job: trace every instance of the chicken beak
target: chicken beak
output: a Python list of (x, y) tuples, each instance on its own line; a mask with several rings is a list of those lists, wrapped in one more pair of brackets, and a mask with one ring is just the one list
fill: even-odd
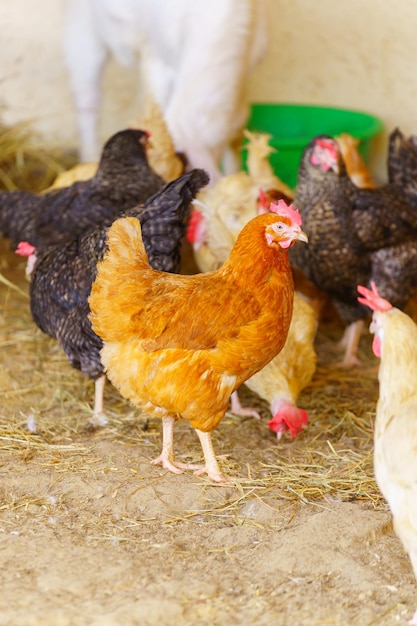
[(300, 229), (299, 229), (298, 233), (295, 233), (296, 235), (295, 239), (303, 242), (308, 243), (308, 237), (306, 233)]
[(291, 246), (298, 240), (306, 243), (308, 242), (308, 238), (305, 232), (301, 230), (300, 226), (296, 224), (289, 225), (282, 222), (278, 222), (267, 227), (266, 232), (266, 238), (269, 245), (279, 245), (280, 247), (285, 249)]
[(294, 245), (295, 241), (301, 241), (307, 243), (308, 243), (308, 238), (307, 234), (303, 231), (302, 232), (301, 228), (298, 226), (292, 228), (292, 230), (293, 234), (291, 239), (288, 239), (286, 243), (282, 242), (279, 244), (283, 247), (291, 247)]

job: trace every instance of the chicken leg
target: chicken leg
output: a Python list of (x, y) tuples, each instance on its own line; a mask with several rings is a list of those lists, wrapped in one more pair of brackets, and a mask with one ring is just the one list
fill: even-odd
[(95, 387), (94, 410), (93, 415), (91, 419), (91, 425), (95, 427), (107, 425), (107, 418), (104, 412), (104, 403), (103, 398), (104, 394), (104, 390), (106, 379), (106, 375), (104, 374), (95, 380)]
[(173, 438), (175, 418), (169, 417), (162, 418), (163, 426), (163, 440), (162, 453), (151, 463), (155, 465), (160, 464), (166, 469), (174, 473), (179, 474), (187, 469), (192, 470), (197, 470), (193, 473), (197, 476), (207, 473), (208, 477), (215, 482), (226, 482), (225, 478), (221, 472), (213, 448), (210, 433), (206, 433), (195, 429), (200, 440), (205, 460), (205, 466), (191, 464), (187, 464), (176, 461), (174, 457)]
[(357, 356), (357, 353), (359, 342), (364, 325), (364, 320), (357, 320), (349, 325), (345, 330), (344, 334), (340, 343), (340, 347), (345, 348), (345, 354), (343, 360), (339, 363), (339, 367), (347, 369), (361, 364)]
[(196, 476), (206, 473), (209, 478), (215, 482), (227, 482), (227, 479), (223, 475), (220, 470), (214, 451), (211, 438), (211, 434), (209, 432), (205, 432), (195, 429), (200, 440), (205, 460), (205, 466), (194, 472)]
[(230, 411), (234, 414), (238, 416), (247, 417), (245, 416), (252, 417), (257, 419), (261, 419), (259, 412), (253, 408), (249, 407), (242, 407), (239, 396), (237, 390), (231, 394), (230, 402), (231, 400), (231, 406)]
[(163, 468), (180, 475), (184, 469), (198, 470), (202, 469), (200, 465), (188, 464), (182, 463), (175, 460), (174, 453), (173, 439), (175, 418), (171, 417), (162, 418), (163, 430), (162, 436), (163, 438), (162, 453), (155, 459), (151, 461), (153, 465), (161, 464)]

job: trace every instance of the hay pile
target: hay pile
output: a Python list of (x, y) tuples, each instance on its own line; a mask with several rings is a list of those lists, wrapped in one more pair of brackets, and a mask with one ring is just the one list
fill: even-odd
[[(357, 500), (368, 501), (375, 507), (383, 503), (373, 477), (373, 423), (378, 392), (376, 362), (371, 353), (369, 336), (363, 336), (360, 353), (365, 367), (361, 370), (346, 371), (334, 369), (331, 365), (335, 359), (334, 340), (342, 328), (323, 327), (318, 334), (317, 346), (320, 362), (312, 384), (301, 395), (298, 403), (309, 411), (311, 418), (308, 428), (292, 442), (287, 436), (278, 444), (264, 422), (270, 417), (267, 405), (248, 390), (243, 395), (243, 403), (255, 405), (265, 419), (261, 423), (229, 414), (213, 434), (215, 449), (233, 452), (233, 458), (220, 456), (224, 472), (241, 476), (242, 497), (256, 494), (264, 499), (270, 491), (285, 502), (316, 503)], [(110, 423), (102, 430), (91, 432), (88, 425), (93, 397), (93, 384), (70, 366), (61, 349), (55, 341), (43, 335), (34, 325), (30, 317), (23, 265), (4, 272), (13, 287), (0, 284), (0, 393), (3, 399), (0, 414), (0, 449), (28, 460), (35, 456), (58, 471), (70, 468), (76, 473), (90, 471), (95, 458), (94, 447), (98, 442), (113, 441), (129, 447), (135, 446), (146, 459), (157, 454), (161, 443), (160, 422), (139, 414), (109, 385), (104, 396)], [(198, 461), (201, 455), (199, 444), (188, 423), (180, 423), (177, 428), (180, 451), (186, 450)], [(240, 465), (241, 459), (249, 459), (245, 466)], [(149, 466), (150, 476), (156, 470)]]
[(0, 123), (0, 190), (12, 191), (17, 189), (28, 191), (39, 192), (48, 187), (59, 173), (72, 166), (76, 161), (75, 155), (61, 150), (48, 151), (42, 146), (40, 138), (31, 130), (30, 124), (22, 123), (9, 128)]

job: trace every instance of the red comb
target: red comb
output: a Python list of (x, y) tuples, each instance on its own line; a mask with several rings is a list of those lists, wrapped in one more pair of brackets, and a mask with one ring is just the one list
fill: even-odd
[(327, 149), (335, 151), (335, 144), (333, 140), (331, 139), (326, 138), (324, 139), (317, 139), (315, 144), (324, 149)]
[(300, 213), (299, 213), (298, 209), (294, 209), (294, 204), (287, 205), (284, 200), (279, 200), (277, 204), (271, 203), (270, 207), (270, 211), (282, 216), (288, 217), (290, 220), (292, 225), (300, 226), (302, 222), (302, 218)]
[(283, 401), (279, 406), (276, 412), (273, 416), (271, 420), (267, 422), (270, 429), (277, 434), (277, 438), (281, 438), (282, 434), (289, 429), (291, 438), (294, 438), (297, 434), (303, 430), (303, 426), (307, 426), (309, 420), (309, 416), (306, 410), (295, 406), (288, 402)]
[(363, 286), (359, 285), (357, 288), (358, 292), (364, 297), (358, 297), (358, 301), (362, 304), (369, 307), (371, 310), (385, 312), (393, 308), (391, 303), (387, 300), (381, 297), (378, 292), (377, 288), (374, 282), (372, 280), (371, 285), (372, 291)]
[(15, 251), (15, 253), (21, 256), (29, 257), (30, 255), (34, 253), (36, 249), (34, 246), (27, 242), (20, 242), (17, 247)]

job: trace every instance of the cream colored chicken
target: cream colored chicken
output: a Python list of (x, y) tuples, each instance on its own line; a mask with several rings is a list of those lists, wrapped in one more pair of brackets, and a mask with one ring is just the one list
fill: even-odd
[[(317, 356), (314, 346), (314, 341), (318, 324), (317, 309), (299, 293), (295, 292), (294, 297), (293, 314), (286, 342), (280, 354), (273, 359), (260, 371), (247, 380), (245, 385), (269, 403), (272, 418), (268, 423), (269, 429), (276, 433), (279, 440), (285, 431), (289, 430), (291, 437), (295, 437), (309, 421), (308, 411), (297, 406), (298, 397), (302, 390), (310, 384), (316, 369)], [(258, 416), (254, 410), (242, 408), (236, 392), (232, 397), (232, 412), (237, 414)]]
[[(376, 411), (374, 451), (374, 468), (377, 484), (389, 505), (393, 516), (394, 529), (410, 558), (414, 574), (417, 580), (417, 382), (416, 378), (417, 364), (417, 326), (410, 317), (379, 296), (376, 286), (372, 284), (372, 291), (363, 287), (357, 287), (361, 296), (358, 300), (373, 310), (373, 315), (370, 331), (374, 333), (373, 348), (375, 355), (381, 358), (379, 373), (379, 397)], [(417, 610), (409, 624), (417, 625)]]
[(224, 262), (227, 258), (232, 248), (236, 238), (226, 226), (218, 214), (207, 205), (197, 199), (193, 204), (194, 209), (189, 222), (187, 232), (187, 236), (188, 240), (192, 246), (194, 258), (198, 267), (201, 272), (208, 272), (218, 269)]
[(248, 141), (247, 147), (248, 155), (247, 159), (248, 171), (242, 171), (222, 177), (213, 187), (208, 187), (199, 194), (198, 199), (208, 206), (219, 216), (235, 238), (246, 223), (257, 215), (260, 190), (266, 191), (272, 189), (280, 191), (285, 201), (291, 201), (294, 195), (291, 189), (286, 185), (275, 175), (269, 162), (269, 156), (273, 149), (268, 146), (268, 135), (245, 131)]
[(248, 172), (253, 179), (256, 180), (260, 187), (265, 190), (274, 189), (281, 191), (289, 198), (293, 198), (294, 194), (293, 190), (287, 185), (275, 174), (268, 157), (276, 151), (270, 144), (273, 135), (265, 133), (257, 133), (245, 129), (243, 134), (248, 141), (246, 148), (247, 150), (247, 159), (246, 164)]
[(367, 167), (363, 158), (359, 151), (358, 147), (361, 141), (347, 133), (342, 133), (335, 137), (341, 151), (344, 162), (349, 176), (354, 184), (360, 188), (375, 188), (376, 186), (373, 180), (371, 173)]
[(198, 199), (210, 208), (224, 223), (235, 239), (245, 224), (257, 214), (256, 208), (259, 191), (259, 185), (253, 181), (247, 172), (241, 171), (240, 172), (223, 177), (218, 181), (214, 187), (209, 187), (198, 195)]
[(89, 162), (79, 163), (69, 169), (58, 174), (51, 186), (42, 192), (47, 193), (50, 191), (70, 186), (76, 182), (90, 180), (95, 174), (98, 167), (98, 163)]
[(175, 151), (174, 143), (169, 132), (160, 107), (151, 98), (147, 98), (143, 113), (138, 116), (132, 123), (133, 127), (150, 131), (151, 139), (148, 154), (148, 160), (151, 166), (166, 182), (170, 182), (176, 179), (184, 173), (184, 162)]

